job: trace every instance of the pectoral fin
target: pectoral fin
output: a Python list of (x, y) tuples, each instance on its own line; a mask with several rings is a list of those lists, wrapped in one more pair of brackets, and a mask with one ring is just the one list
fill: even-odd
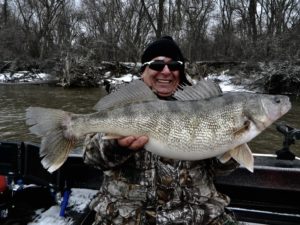
[(229, 152), (229, 151), (225, 153), (219, 157), (218, 158), (220, 162), (224, 164), (225, 163), (227, 162), (232, 158)]

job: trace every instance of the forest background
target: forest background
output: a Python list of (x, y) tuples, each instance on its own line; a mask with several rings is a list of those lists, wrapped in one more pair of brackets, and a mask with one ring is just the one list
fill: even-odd
[[(150, 42), (164, 35), (170, 35), (178, 42), (187, 60), (192, 63), (198, 61), (275, 61), (300, 61), (300, 0), (159, 0), (155, 1), (151, 0), (0, 0), (0, 61), (10, 61), (35, 64), (41, 69), (54, 68), (59, 67), (66, 77), (70, 68), (78, 63), (92, 65), (96, 65), (103, 61), (126, 62), (139, 62), (141, 53)], [(0, 69), (4, 68), (5, 64)]]

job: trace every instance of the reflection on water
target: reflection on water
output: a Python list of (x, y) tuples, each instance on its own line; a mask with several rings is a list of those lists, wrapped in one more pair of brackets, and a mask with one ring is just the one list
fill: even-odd
[(29, 133), (28, 128), (25, 123), (25, 111), (28, 106), (36, 106), (61, 109), (77, 113), (85, 113), (94, 112), (93, 107), (105, 92), (105, 91), (99, 88), (94, 88), (86, 89), (82, 88), (70, 89), (66, 89), (59, 87), (50, 87), (46, 85), (0, 85), (0, 140), (5, 141), (27, 141), (39, 143), (39, 139)]
[[(86, 88), (76, 89), (66, 89), (58, 87), (51, 87), (44, 85), (40, 86), (36, 85), (0, 85), (0, 141), (28, 141), (38, 143), (40, 140), (33, 135), (29, 134), (28, 128), (25, 124), (25, 109), (30, 106), (36, 106), (53, 108), (57, 108), (77, 113), (85, 113), (94, 112), (93, 107), (100, 98), (105, 95), (105, 91), (99, 88), (85, 89)], [(283, 135), (276, 131), (275, 125), (273, 125), (249, 143), (249, 145), (253, 152), (268, 153), (274, 153), (275, 150), (279, 150), (282, 146), (283, 139)], [(279, 120), (287, 122), (288, 125), (300, 129), (300, 122), (299, 118), (300, 110), (300, 99), (293, 100), (291, 111)], [(300, 157), (300, 140), (290, 148)]]

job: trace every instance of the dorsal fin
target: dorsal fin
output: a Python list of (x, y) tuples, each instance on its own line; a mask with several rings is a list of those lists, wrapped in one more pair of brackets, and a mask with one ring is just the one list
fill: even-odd
[(124, 85), (119, 89), (107, 95), (100, 99), (100, 100), (94, 107), (95, 110), (99, 111), (108, 109), (116, 107), (124, 106), (128, 104), (136, 103), (141, 102), (157, 100), (158, 98), (153, 92), (143, 81), (139, 80), (134, 80), (136, 81), (131, 82), (128, 84)]
[(211, 80), (200, 80), (196, 85), (190, 86), (181, 86), (181, 89), (179, 89), (175, 92), (174, 97), (178, 100), (182, 101), (193, 100), (205, 99), (221, 95), (222, 93), (220, 86)]

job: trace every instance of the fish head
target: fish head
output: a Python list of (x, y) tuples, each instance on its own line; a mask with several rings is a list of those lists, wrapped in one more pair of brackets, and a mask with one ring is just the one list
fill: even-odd
[(291, 103), (288, 96), (280, 95), (276, 95), (258, 94), (249, 98), (245, 108), (245, 114), (255, 124), (258, 130), (262, 131), (265, 129), (285, 114), (291, 109)]

